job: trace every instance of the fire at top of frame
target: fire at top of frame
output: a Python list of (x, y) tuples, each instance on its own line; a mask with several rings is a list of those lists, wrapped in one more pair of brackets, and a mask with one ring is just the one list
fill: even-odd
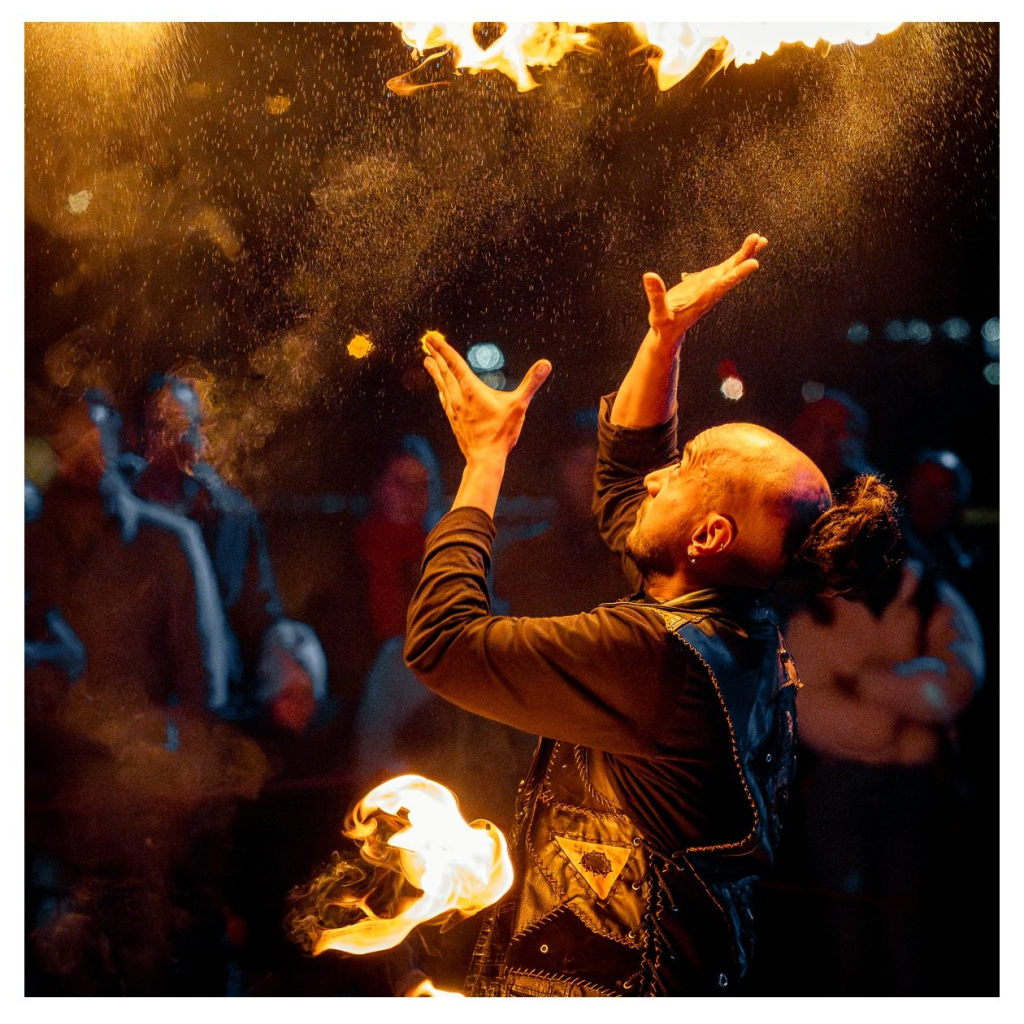
[[(563, 22), (528, 22), (494, 26), (495, 32), (484, 33), (476, 23), (394, 22), (417, 58), (433, 50), (414, 71), (392, 78), (387, 86), (402, 96), (444, 82), (415, 83), (412, 76), (432, 62), (451, 52), (455, 69), (474, 74), (493, 69), (512, 79), (521, 93), (537, 87), (529, 68), (554, 66), (570, 51), (595, 49), (595, 39), (587, 28)], [(879, 35), (893, 31), (901, 23), (760, 23), (746, 24), (630, 22), (640, 50), (647, 48), (654, 51), (648, 60), (662, 92), (669, 89), (688, 76), (710, 51), (715, 53), (714, 72), (733, 64), (741, 66), (776, 52), (782, 45), (799, 43), (812, 48), (820, 43), (869, 43)]]

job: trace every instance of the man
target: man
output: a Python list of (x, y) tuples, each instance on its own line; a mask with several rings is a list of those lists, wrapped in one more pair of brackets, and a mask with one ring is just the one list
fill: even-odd
[[(452, 509), (428, 537), (422, 578), (410, 608), (406, 648), (407, 663), (425, 684), (464, 708), (544, 737), (519, 794), (513, 835), (517, 884), (484, 924), (467, 990), (476, 995), (679, 995), (734, 990), (749, 965), (752, 880), (772, 858), (792, 767), (795, 677), (771, 607), (768, 588), (799, 561), (836, 589), (850, 584), (834, 574), (826, 549), (850, 561), (849, 531), (889, 547), (892, 536), (855, 516), (833, 515), (827, 482), (811, 461), (781, 438), (754, 424), (730, 424), (703, 432), (677, 457), (674, 422), (680, 346), (687, 329), (754, 270), (766, 240), (751, 234), (730, 260), (684, 279), (669, 291), (657, 274), (645, 274), (650, 329), (619, 391), (602, 402), (595, 508), (605, 540), (630, 556), (642, 588), (635, 599), (574, 616), (530, 619), (490, 617), (486, 581), (494, 510), (507, 456), (518, 437), (528, 403), (551, 369), (546, 360), (534, 364), (515, 393), (505, 394), (483, 387), (452, 348), (439, 340), (425, 362), (467, 463)], [(877, 518), (893, 525), (891, 494), (874, 505)], [(878, 496), (868, 480), (861, 497)]]

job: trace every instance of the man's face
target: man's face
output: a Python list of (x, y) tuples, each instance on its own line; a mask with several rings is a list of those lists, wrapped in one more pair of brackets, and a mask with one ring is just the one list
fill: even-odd
[(636, 521), (626, 540), (626, 551), (645, 578), (652, 574), (671, 576), (686, 557), (687, 546), (694, 527), (707, 509), (708, 487), (708, 470), (699, 457), (704, 446), (704, 434), (685, 445), (680, 462), (648, 474), (644, 481), (648, 494), (638, 511)]

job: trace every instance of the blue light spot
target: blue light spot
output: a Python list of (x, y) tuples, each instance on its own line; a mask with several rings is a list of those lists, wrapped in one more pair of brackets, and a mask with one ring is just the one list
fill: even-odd
[(492, 343), (472, 344), (467, 353), (467, 360), (471, 368), (478, 373), (499, 370), (505, 365), (505, 358), (498, 346)]
[(847, 332), (847, 338), (849, 342), (856, 344), (864, 344), (870, 337), (870, 331), (867, 325), (860, 321), (852, 323)]
[(1000, 323), (998, 317), (993, 317), (986, 321), (981, 330), (984, 351), (989, 358), (994, 360), (999, 358), (1000, 348)]
[(970, 324), (962, 318), (950, 318), (941, 325), (941, 329), (948, 339), (955, 341), (964, 342), (970, 335), (971, 331)]
[(505, 375), (500, 371), (487, 371), (479, 374), (481, 381), (491, 388), (500, 391), (505, 389), (506, 381)]
[(932, 336), (932, 329), (926, 322), (920, 319), (914, 318), (907, 323), (907, 334), (915, 341), (921, 344), (930, 343)]
[(885, 337), (892, 342), (902, 342), (908, 340), (909, 336), (905, 325), (902, 321), (893, 319), (887, 322), (884, 329)]
[(1000, 364), (997, 362), (991, 362), (984, 367), (983, 374), (985, 380), (990, 384), (998, 386), (1000, 379)]

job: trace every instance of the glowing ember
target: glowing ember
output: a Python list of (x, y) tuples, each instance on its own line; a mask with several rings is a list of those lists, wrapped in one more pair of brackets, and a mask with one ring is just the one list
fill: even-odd
[(374, 345), (370, 338), (362, 334), (356, 334), (349, 342), (347, 348), (348, 354), (354, 358), (361, 359), (369, 355), (374, 349)]
[(440, 332), (433, 330), (429, 330), (420, 338), (420, 344), (423, 350), (428, 355), (432, 354), (427, 342), (438, 340), (442, 342), (446, 340), (444, 335)]
[[(709, 51), (716, 54), (714, 70), (748, 64), (777, 51), (784, 44), (800, 43), (812, 47), (822, 43), (867, 43), (899, 26), (900, 22), (795, 24), (773, 23), (696, 23), (629, 22), (642, 44), (654, 48), (659, 54), (648, 59), (661, 90), (669, 89), (691, 73)], [(456, 69), (474, 73), (495, 69), (513, 80), (521, 92), (538, 86), (528, 69), (535, 66), (552, 67), (574, 49), (592, 49), (589, 28), (562, 22), (544, 23), (512, 23), (500, 26), (502, 33), (485, 48), (478, 41), (472, 23), (395, 22), (416, 59), (433, 50), (413, 72), (391, 79), (387, 86), (402, 96), (441, 82), (414, 84), (410, 78), (429, 63), (451, 52)]]
[(455, 796), (442, 785), (417, 775), (404, 775), (377, 786), (351, 811), (343, 834), (361, 844), (359, 862), (339, 858), (308, 886), (292, 894), (293, 908), (286, 923), (294, 939), (316, 955), (330, 949), (359, 954), (390, 949), (402, 941), (417, 925), (443, 917), (471, 915), (497, 901), (511, 887), (513, 876), (504, 835), (492, 823), (479, 819), (468, 825), (459, 814)]

